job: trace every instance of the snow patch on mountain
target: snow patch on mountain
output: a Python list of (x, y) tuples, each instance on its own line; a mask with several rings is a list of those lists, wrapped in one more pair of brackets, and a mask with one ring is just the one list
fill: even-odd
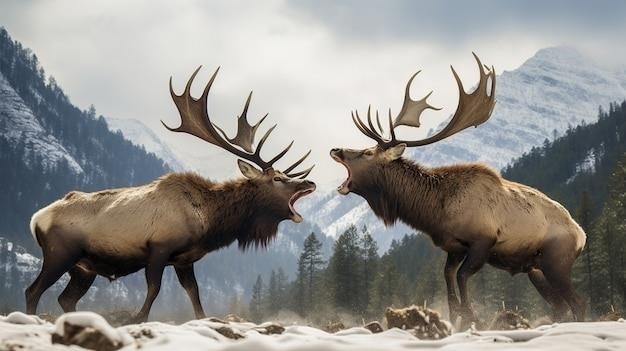
[(126, 139), (132, 142), (133, 144), (144, 147), (146, 151), (153, 153), (167, 163), (172, 170), (179, 171), (188, 169), (190, 168), (177, 158), (169, 147), (159, 139), (153, 131), (140, 121), (135, 119), (120, 119), (105, 117), (105, 118), (110, 130), (115, 131), (120, 131)]
[[(21, 97), (12, 87), (5, 77), (0, 72), (0, 132), (2, 137), (16, 144), (22, 139), (24, 140), (25, 156), (27, 155), (31, 152), (40, 157), (43, 166), (47, 169), (51, 169), (63, 159), (66, 161), (72, 171), (77, 174), (82, 174), (83, 170), (77, 161), (72, 157), (68, 151), (53, 135), (49, 134), (32, 112), (25, 104)], [(30, 160), (26, 156), (23, 162), (29, 164)]]

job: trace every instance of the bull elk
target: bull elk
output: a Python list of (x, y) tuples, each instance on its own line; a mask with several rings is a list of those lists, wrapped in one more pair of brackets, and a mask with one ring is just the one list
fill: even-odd
[[(25, 291), (27, 313), (34, 314), (41, 294), (68, 271), (71, 280), (57, 299), (64, 311), (74, 311), (78, 301), (88, 290), (98, 274), (113, 280), (145, 268), (147, 295), (141, 310), (133, 317), (133, 322), (145, 321), (160, 288), (163, 271), (166, 266), (172, 265), (181, 284), (191, 300), (196, 318), (205, 316), (200, 300), (193, 264), (206, 254), (237, 241), (240, 248), (244, 249), (250, 245), (265, 246), (276, 234), (279, 222), (289, 219), (297, 223), (302, 221), (302, 217), (294, 208), (294, 202), (315, 190), (315, 184), (304, 179), (314, 166), (299, 172), (292, 172), (309, 155), (310, 151), (282, 172), (274, 168), (273, 164), (286, 154), (294, 141), (269, 161), (260, 158), (261, 148), (276, 125), (268, 129), (253, 151), (252, 147), (257, 128), (267, 115), (253, 126), (248, 123), (247, 114), (252, 92), (248, 97), (239, 119), (235, 138), (229, 138), (224, 131), (212, 123), (207, 110), (207, 101), (210, 89), (219, 69), (213, 74), (199, 99), (191, 97), (190, 88), (200, 66), (188, 81), (184, 91), (180, 96), (174, 93), (170, 77), (170, 93), (182, 119), (179, 128), (166, 127), (171, 131), (188, 133), (217, 146), (239, 157), (238, 165), (245, 178), (221, 182), (213, 182), (192, 173), (169, 173), (144, 186), (106, 190), (92, 193), (74, 191), (35, 213), (30, 224), (32, 234), (43, 250), (43, 267), (36, 280)], [(254, 163), (259, 169), (244, 160)]]
[[(409, 93), (411, 83), (418, 72), (411, 77), (406, 85), (404, 103), (398, 115), (393, 119), (389, 110), (389, 137), (385, 136), (377, 113), (375, 123), (368, 107), (367, 125), (355, 110), (351, 117), (359, 132), (376, 141), (376, 146), (360, 150), (334, 148), (330, 153), (332, 158), (347, 168), (348, 177), (338, 188), (339, 193), (345, 195), (351, 192), (365, 198), (376, 215), (388, 226), (399, 220), (430, 236), (434, 244), (448, 253), (444, 271), (451, 320), (461, 317), (464, 322), (478, 320), (471, 306), (467, 282), (486, 263), (514, 274), (524, 272), (544, 299), (552, 305), (554, 318), (561, 318), (569, 306), (578, 321), (583, 321), (585, 313), (585, 303), (572, 288), (571, 273), (573, 264), (583, 248), (586, 240), (585, 233), (573, 219), (565, 208), (536, 189), (504, 179), (496, 172), (483, 164), (459, 164), (440, 167), (427, 167), (402, 157), (405, 148), (428, 145), (453, 135), (471, 126), (477, 126), (488, 120), (495, 105), (496, 76), (493, 67), (483, 66), (478, 57), (474, 54), (480, 70), (480, 77), (477, 88), (470, 94), (466, 93), (455, 69), (451, 68), (459, 89), (459, 100), (456, 111), (447, 125), (440, 132), (421, 140), (398, 140), (395, 129), (399, 125), (420, 127), (420, 114), (426, 109), (439, 110), (427, 102), (430, 93), (420, 100), (412, 100)], [(456, 292), (455, 274), (460, 297), (460, 302)]]

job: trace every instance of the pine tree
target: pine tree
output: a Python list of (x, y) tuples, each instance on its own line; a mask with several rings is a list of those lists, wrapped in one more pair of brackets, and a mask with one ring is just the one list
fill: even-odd
[(249, 307), (251, 321), (258, 323), (261, 322), (264, 316), (263, 311), (263, 281), (261, 275), (259, 274), (253, 287), (252, 295)]
[(356, 228), (353, 224), (344, 233), (340, 235), (335, 243), (332, 256), (331, 256), (328, 269), (329, 281), (332, 297), (332, 302), (336, 308), (344, 309), (352, 313), (361, 314), (365, 312), (362, 308), (360, 294), (363, 294), (362, 265), (361, 257), (362, 256), (358, 233)]
[(279, 310), (285, 306), (287, 306), (289, 302), (288, 299), (288, 278), (283, 269), (279, 267), (277, 275), (278, 294), (277, 301), (278, 299)]
[(303, 250), (298, 261), (298, 269), (296, 293), (296, 311), (303, 315), (312, 310), (316, 303), (316, 291), (319, 286), (321, 267), (324, 263), (321, 252), (322, 245), (313, 232), (304, 240)]
[(400, 277), (397, 269), (392, 259), (388, 256), (383, 256), (380, 261), (379, 269), (372, 286), (370, 301), (368, 309), (371, 316), (383, 315), (385, 308), (392, 306), (396, 299), (396, 294), (398, 290), (398, 284)]
[(361, 240), (362, 258), (361, 258), (363, 270), (362, 275), (363, 282), (362, 285), (362, 300), (359, 307), (360, 311), (366, 311), (370, 303), (371, 296), (370, 295), (372, 289), (373, 289), (375, 276), (378, 270), (379, 259), (378, 252), (378, 247), (376, 242), (368, 231), (366, 227), (363, 227), (362, 233), (363, 233)]
[(269, 315), (273, 315), (279, 311), (280, 307), (279, 286), (277, 274), (276, 274), (275, 270), (272, 270), (271, 273), (268, 288), (268, 292), (266, 296), (268, 301), (267, 302), (267, 307)]

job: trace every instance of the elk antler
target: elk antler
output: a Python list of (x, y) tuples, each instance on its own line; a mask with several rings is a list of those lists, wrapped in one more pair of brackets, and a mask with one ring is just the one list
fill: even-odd
[[(441, 110), (427, 103), (427, 98), (431, 95), (432, 91), (420, 100), (412, 100), (410, 96), (410, 87), (413, 80), (421, 71), (416, 72), (409, 80), (405, 90), (405, 99), (401, 110), (397, 117), (393, 120), (389, 109), (389, 130), (390, 136), (388, 140), (384, 138), (378, 112), (376, 112), (377, 131), (373, 124), (370, 109), (368, 108), (367, 118), (368, 126), (363, 122), (356, 111), (352, 115), (353, 122), (363, 134), (373, 139), (384, 149), (403, 143), (410, 147), (431, 144), (455, 134), (471, 126), (476, 127), (489, 119), (495, 105), (495, 88), (496, 82), (495, 69), (483, 65), (477, 55), (472, 53), (477, 62), (480, 73), (480, 79), (477, 87), (472, 93), (466, 94), (461, 81), (453, 67), (451, 68), (459, 89), (459, 102), (456, 110), (451, 120), (441, 131), (430, 137), (420, 140), (411, 141), (397, 140), (395, 133), (395, 128), (400, 125), (419, 127), (421, 114), (426, 109)], [(490, 93), (487, 95), (488, 79), (492, 79)]]
[[(293, 140), (289, 145), (270, 160), (266, 161), (261, 158), (260, 152), (269, 135), (275, 128), (276, 124), (267, 130), (259, 142), (255, 150), (251, 150), (256, 130), (267, 116), (262, 117), (254, 126), (250, 125), (247, 120), (247, 112), (251, 98), (252, 91), (248, 97), (241, 115), (238, 119), (238, 125), (237, 132), (234, 138), (229, 138), (223, 130), (211, 122), (207, 109), (208, 94), (219, 70), (219, 66), (211, 77), (199, 99), (194, 99), (190, 93), (192, 82), (202, 66), (200, 66), (193, 73), (188, 81), (184, 91), (180, 96), (174, 93), (172, 86), (172, 78), (170, 77), (169, 87), (172, 98), (180, 114), (182, 124), (176, 128), (171, 128), (161, 121), (166, 128), (171, 131), (188, 133), (226, 150), (240, 158), (253, 162), (263, 170), (273, 169), (273, 164), (284, 156), (293, 144)], [(288, 174), (309, 155), (310, 151), (284, 171), (286, 175), (293, 178), (297, 177), (304, 178), (310, 173), (314, 165), (304, 171)]]

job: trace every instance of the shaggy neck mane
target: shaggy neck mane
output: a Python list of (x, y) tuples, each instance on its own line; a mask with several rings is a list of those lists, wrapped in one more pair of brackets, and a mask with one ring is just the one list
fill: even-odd
[(256, 247), (260, 246), (265, 247), (275, 237), (279, 223), (283, 220), (264, 204), (262, 192), (254, 181), (246, 179), (240, 179), (217, 184), (206, 194), (209, 198), (207, 203), (211, 204), (216, 213), (220, 213), (219, 219), (209, 226), (207, 238), (212, 241), (219, 237), (225, 240), (218, 240), (225, 246), (231, 243), (236, 239), (240, 248), (245, 249), (252, 245)]
[(377, 216), (383, 220), (386, 225), (393, 225), (398, 219), (414, 228), (428, 233), (435, 229), (439, 220), (439, 210), (445, 200), (440, 189), (442, 185), (442, 176), (407, 159), (401, 158), (385, 164), (378, 169), (379, 173), (373, 179), (377, 179), (371, 188), (364, 191), (363, 195)]

